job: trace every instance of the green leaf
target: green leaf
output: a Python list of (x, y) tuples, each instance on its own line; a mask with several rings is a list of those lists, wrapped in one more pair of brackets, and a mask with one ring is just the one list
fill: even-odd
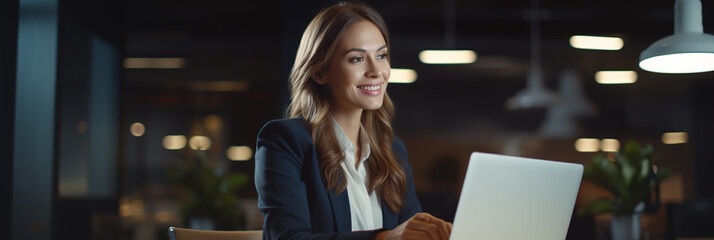
[(177, 186), (177, 190), (181, 191), (180, 197), (181, 208), (183, 216), (187, 220), (193, 217), (209, 217), (215, 220), (218, 228), (229, 230), (239, 226), (240, 219), (238, 208), (238, 200), (237, 189), (249, 182), (249, 179), (246, 174), (233, 174), (226, 172), (218, 166), (213, 166), (209, 160), (205, 151), (197, 151), (195, 156), (187, 157), (173, 165), (167, 168), (166, 173), (168, 180)]
[(593, 158), (592, 164), (585, 166), (584, 179), (591, 181), (604, 188), (614, 195), (614, 200), (602, 199), (589, 204), (585, 207), (578, 210), (584, 213), (595, 214), (610, 212), (617, 214), (633, 214), (637, 205), (642, 202), (646, 202), (651, 200), (652, 189), (672, 174), (670, 169), (659, 167), (656, 176), (653, 172), (654, 156), (654, 150), (651, 144), (641, 147), (637, 142), (631, 141), (626, 144), (622, 150), (614, 154), (614, 162), (604, 156), (597, 156)]
[(641, 151), (640, 151), (642, 158), (653, 159), (653, 156), (654, 150), (651, 144), (647, 144), (646, 146), (642, 147)]
[(616, 204), (612, 200), (608, 199), (598, 199), (598, 200), (591, 202), (585, 206), (578, 209), (578, 215), (596, 215), (606, 213), (612, 213), (617, 212), (618, 208)]
[(239, 174), (232, 174), (227, 176), (221, 181), (218, 189), (221, 194), (230, 193), (234, 192), (240, 187), (246, 183), (248, 182), (248, 178), (246, 175), (242, 174), (238, 175)]
[(592, 163), (584, 168), (583, 178), (590, 181), (611, 192), (617, 191), (613, 188), (612, 188), (608, 178), (606, 177), (604, 172), (602, 168), (598, 162), (601, 161), (597, 158), (602, 158), (601, 156), (597, 156), (593, 159)]
[(625, 187), (628, 188), (631, 184), (635, 176), (637, 167), (639, 165), (634, 165), (634, 161), (630, 160), (628, 157), (624, 156), (617, 156), (617, 162), (620, 166), (621, 172), (623, 179)]
[(638, 179), (640, 181), (645, 180), (649, 180), (652, 169), (652, 164), (650, 160), (651, 159), (644, 159), (642, 160), (638, 171), (639, 172)]
[(621, 171), (621, 169), (618, 165), (606, 158), (596, 158), (595, 164), (601, 169), (604, 179), (603, 179), (612, 191), (615, 196), (622, 196), (627, 195), (627, 185), (624, 180)]
[(660, 182), (664, 180), (665, 179), (669, 178), (672, 174), (672, 170), (668, 168), (658, 168), (657, 175), (657, 181)]
[(636, 166), (640, 164), (636, 164), (642, 157), (642, 149), (637, 142), (633, 141), (629, 141), (631, 142), (628, 142), (623, 150), (620, 154), (625, 156), (631, 161), (636, 161), (632, 163), (632, 164)]

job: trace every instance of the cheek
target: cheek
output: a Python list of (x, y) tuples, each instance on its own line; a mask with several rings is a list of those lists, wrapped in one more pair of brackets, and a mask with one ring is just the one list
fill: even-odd
[(383, 67), (384, 69), (383, 71), (385, 79), (388, 80), (391, 75), (391, 67), (388, 61), (387, 63), (385, 63)]
[[(390, 79), (391, 75), (391, 73), (388, 69), (384, 74), (384, 77), (387, 82), (388, 83)], [(387, 85), (389, 84), (385, 84), (385, 88), (386, 86)]]
[(339, 91), (343, 91), (347, 86), (351, 85), (351, 82), (354, 77), (352, 72), (347, 68), (342, 67), (344, 66), (336, 66), (333, 68), (328, 80), (329, 84), (333, 90)]

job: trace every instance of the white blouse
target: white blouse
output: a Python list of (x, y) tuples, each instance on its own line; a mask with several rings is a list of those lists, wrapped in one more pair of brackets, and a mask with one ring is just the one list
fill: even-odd
[(366, 168), (366, 161), (370, 154), (369, 140), (362, 125), (360, 126), (359, 139), (361, 148), (359, 165), (355, 161), (355, 155), (356, 147), (346, 135), (334, 118), (332, 118), (333, 122), (333, 128), (337, 139), (346, 158), (340, 163), (345, 173), (346, 187), (350, 206), (352, 231), (379, 229), (383, 227), (382, 214), (380, 202), (375, 191), (369, 192), (367, 187), (368, 179)]

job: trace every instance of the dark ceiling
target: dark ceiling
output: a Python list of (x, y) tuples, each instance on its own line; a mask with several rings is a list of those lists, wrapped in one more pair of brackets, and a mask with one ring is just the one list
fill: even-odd
[[(416, 1), (396, 0), (392, 1), (364, 1), (383, 14), (389, 27), (392, 41), (392, 67), (415, 69), (419, 75), (417, 82), (407, 85), (394, 85), (389, 91), (398, 106), (397, 131), (418, 132), (422, 129), (452, 131), (463, 128), (462, 122), (481, 122), (484, 128), (493, 127), (521, 131), (532, 131), (540, 125), (545, 111), (520, 113), (506, 111), (504, 104), (506, 99), (525, 87), (525, 76), (530, 64), (530, 1), (464, 0), (450, 2), (421, 0)], [(265, 118), (279, 117), (287, 98), (287, 78), (301, 34), (311, 17), (333, 1), (305, 1), (131, 0), (124, 4), (123, 22), (125, 37), (124, 53), (126, 57), (186, 57), (187, 67), (177, 70), (125, 70), (123, 85), (130, 96), (137, 96), (136, 104), (164, 98), (213, 94), (220, 100), (199, 102), (216, 109), (232, 107), (225, 102), (243, 101), (271, 109)], [(562, 0), (538, 1), (540, 16), (542, 56), (546, 85), (555, 91), (558, 87), (557, 77), (563, 69), (574, 69), (579, 73), (586, 96), (599, 108), (598, 116), (580, 120), (583, 135), (616, 135), (623, 130), (631, 131), (658, 132), (689, 128), (689, 91), (700, 82), (711, 81), (712, 73), (679, 75), (654, 74), (637, 68), (639, 53), (655, 41), (673, 33), (673, 1), (621, 0), (584, 1)], [(478, 62), (467, 65), (436, 66), (419, 63), (417, 56), (420, 50), (447, 47), (473, 49), (479, 54)], [(235, 93), (198, 93), (172, 89), (172, 83), (183, 81), (250, 81), (250, 91)], [(567, 40), (574, 34), (620, 36), (626, 44), (620, 51), (593, 51), (573, 49)], [(635, 70), (639, 75), (638, 82), (630, 85), (599, 85), (594, 80), (594, 73), (600, 70)], [(714, 32), (714, 4), (703, 0), (704, 32)], [(453, 28), (453, 42), (448, 45), (446, 31)], [(174, 104), (197, 104), (192, 100), (167, 101)], [(445, 15), (445, 11), (449, 3), (453, 4), (453, 15)], [(444, 23), (452, 17), (453, 25)]]

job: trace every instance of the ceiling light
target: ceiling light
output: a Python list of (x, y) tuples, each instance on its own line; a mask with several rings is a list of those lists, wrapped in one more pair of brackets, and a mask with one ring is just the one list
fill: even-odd
[(600, 146), (600, 142), (598, 139), (592, 138), (579, 138), (581, 139), (577, 139), (575, 143), (575, 147), (578, 152), (596, 152), (599, 150)]
[(468, 64), (473, 63), (477, 60), (477, 55), (474, 51), (470, 50), (424, 50), (419, 53), (419, 58), (423, 63), (428, 64)]
[(513, 110), (535, 108), (546, 108), (556, 102), (557, 98), (555, 94), (544, 86), (542, 82), (542, 77), (539, 69), (533, 69), (528, 73), (527, 80), (527, 84), (526, 88), (520, 91), (506, 101), (506, 106), (509, 110)]
[(709, 34), (703, 33), (701, 4), (700, 0), (676, 0), (674, 8), (675, 22), (674, 34), (659, 40), (654, 43), (641, 53), (639, 67), (648, 71), (662, 73), (692, 73), (714, 71), (714, 36)]
[(561, 101), (554, 104), (548, 108), (547, 113), (545, 119), (539, 129), (539, 133), (545, 138), (554, 139), (565, 139), (570, 138), (577, 133), (577, 129), (578, 127), (573, 115), (568, 106)]
[(124, 58), (123, 63), (124, 68), (133, 69), (174, 69), (183, 68), (185, 64), (185, 58)]
[(566, 69), (561, 72), (559, 80), (558, 94), (562, 100), (562, 104), (566, 105), (571, 113), (575, 116), (592, 116), (596, 114), (596, 108), (586, 97), (581, 84), (580, 76), (574, 69)]
[(561, 72), (559, 80), (558, 94), (561, 99), (549, 106), (546, 117), (539, 129), (542, 136), (546, 138), (556, 139), (559, 138), (572, 138), (577, 132), (579, 124), (575, 121), (575, 117), (588, 116), (594, 116), (597, 108), (587, 100), (581, 86), (579, 77), (576, 71), (571, 69), (566, 69)]
[(444, 45), (442, 50), (424, 50), (419, 53), (419, 57), (420, 61), (426, 64), (470, 64), (475, 62), (477, 58), (477, 54), (473, 50), (462, 49), (458, 50), (454, 48), (456, 40), (455, 32), (456, 26), (456, 8), (453, 0), (446, 0), (443, 7), (444, 15), (444, 29), (443, 33)]
[(616, 139), (602, 139), (601, 142), (601, 150), (604, 152), (616, 152), (619, 150), (620, 146), (620, 142)]
[(252, 149), (250, 147), (246, 146), (233, 146), (227, 149), (227, 156), (230, 160), (237, 161), (246, 161), (251, 159), (253, 155)]
[(189, 140), (189, 146), (191, 149), (198, 150), (207, 150), (209, 149), (211, 145), (211, 139), (205, 136), (192, 136)]
[(663, 143), (668, 144), (677, 144), (686, 143), (688, 139), (688, 134), (685, 132), (668, 132), (670, 133), (665, 133), (662, 135), (662, 139)]
[(617, 70), (615, 71), (599, 71), (595, 74), (595, 78), (598, 83), (603, 84), (631, 84), (637, 81), (637, 73), (633, 71), (627, 70)]
[(535, 109), (546, 108), (554, 104), (557, 100), (556, 95), (544, 86), (542, 78), (540, 52), (539, 12), (537, 2), (536, 0), (531, 1), (530, 17), (531, 15), (530, 24), (530, 46), (531, 54), (530, 70), (527, 76), (527, 84), (525, 89), (520, 91), (506, 101), (506, 106), (509, 110), (530, 109)]
[(184, 148), (186, 144), (186, 137), (182, 135), (168, 135), (163, 138), (162, 143), (165, 148), (169, 150), (176, 150)]
[(145, 132), (145, 127), (142, 123), (138, 122), (136, 122), (130, 125), (130, 132), (132, 136), (138, 137), (143, 136)]
[(623, 46), (623, 40), (618, 37), (609, 37), (595, 36), (573, 35), (569, 41), (571, 46), (575, 48), (581, 49), (604, 50), (620, 50)]
[(417, 74), (415, 70), (409, 69), (404, 69), (392, 68), (388, 82), (391, 83), (413, 83), (417, 78)]

